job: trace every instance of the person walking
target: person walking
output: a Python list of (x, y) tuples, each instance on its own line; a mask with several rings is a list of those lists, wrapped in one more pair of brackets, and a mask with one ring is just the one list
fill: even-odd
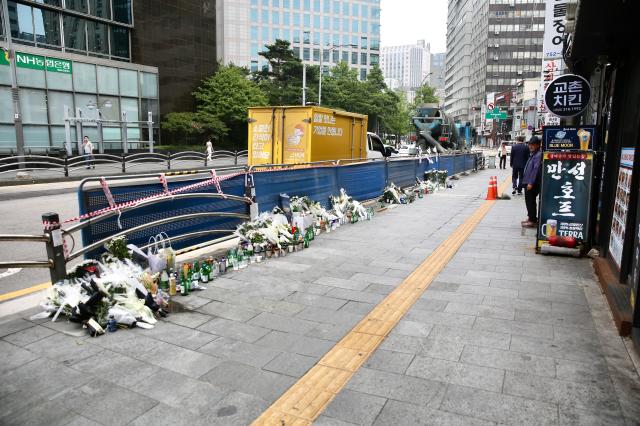
[(210, 161), (212, 160), (213, 150), (213, 148), (211, 140), (207, 140), (206, 145), (206, 150), (207, 160)]
[(526, 185), (525, 190), (525, 200), (528, 218), (521, 223), (522, 227), (529, 228), (536, 227), (538, 222), (537, 211), (537, 198), (540, 192), (541, 169), (542, 161), (542, 154), (540, 150), (540, 139), (533, 135), (528, 144), (530, 155), (524, 170), (523, 184)]
[(507, 148), (507, 146), (506, 142), (502, 142), (499, 153), (500, 160), (499, 163), (499, 168), (502, 169), (506, 169)]
[(88, 136), (84, 136), (82, 144), (83, 150), (83, 156), (85, 160), (86, 164), (86, 170), (91, 168), (95, 169), (93, 151), (94, 147), (92, 143), (89, 139)]
[(519, 194), (521, 196), (523, 187), (523, 173), (530, 153), (528, 148), (524, 141), (524, 137), (519, 135), (516, 139), (516, 143), (512, 147), (510, 158), (510, 165), (512, 169), (512, 195)]

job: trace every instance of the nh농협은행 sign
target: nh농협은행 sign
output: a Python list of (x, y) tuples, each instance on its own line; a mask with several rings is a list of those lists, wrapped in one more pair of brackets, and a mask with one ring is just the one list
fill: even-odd
[(537, 249), (548, 242), (550, 237), (574, 237), (578, 243), (588, 241), (589, 223), (589, 213), (594, 155), (592, 152), (543, 152), (542, 183), (540, 199), (540, 215), (539, 219)]

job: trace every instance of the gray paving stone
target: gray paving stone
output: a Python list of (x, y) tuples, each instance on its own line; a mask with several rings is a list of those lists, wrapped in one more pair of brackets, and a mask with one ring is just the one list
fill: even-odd
[(286, 300), (307, 306), (312, 306), (321, 308), (337, 310), (344, 306), (347, 302), (347, 300), (330, 297), (319, 295), (307, 294), (309, 293), (296, 292), (286, 298)]
[(590, 362), (570, 360), (560, 359), (556, 359), (556, 377), (561, 380), (568, 381), (596, 383), (601, 382), (607, 382), (610, 380), (609, 376), (609, 372), (606, 361), (604, 359)]
[(384, 297), (383, 295), (375, 294), (362, 291), (357, 291), (339, 288), (333, 288), (325, 295), (336, 298), (348, 300), (368, 303), (375, 304), (379, 303)]
[(257, 341), (255, 345), (276, 350), (295, 353), (308, 356), (319, 357), (325, 354), (329, 349), (335, 345), (333, 342), (326, 340), (276, 331), (273, 331)]
[(375, 306), (374, 304), (363, 302), (350, 301), (339, 309), (340, 312), (346, 312), (354, 314), (358, 314), (363, 316), (369, 313)]
[(287, 352), (283, 352), (263, 367), (264, 370), (275, 372), (298, 378), (305, 374), (310, 368), (316, 364), (319, 358), (317, 357), (306, 356)]
[(465, 416), (480, 418), (489, 421), (503, 424), (526, 425), (558, 425), (558, 411), (556, 405), (487, 391), (474, 388), (455, 385), (449, 385), (441, 405), (440, 409)]
[(249, 343), (225, 337), (221, 337), (200, 348), (198, 352), (206, 353), (215, 357), (238, 362), (257, 367), (262, 367), (276, 357), (280, 352), (279, 350), (271, 349), (264, 347), (264, 345)]
[(56, 333), (55, 331), (49, 328), (38, 325), (4, 336), (2, 339), (13, 344), (17, 346), (23, 347), (29, 344), (37, 341)]
[(413, 308), (406, 314), (405, 318), (413, 321), (422, 322), (428, 324), (436, 324), (461, 327), (464, 328), (469, 328), (473, 327), (476, 318), (473, 316), (440, 312), (426, 311)]
[(0, 318), (0, 337), (6, 336), (34, 326), (34, 323), (21, 318), (11, 317), (4, 318)]
[(86, 417), (78, 415), (75, 415), (72, 420), (68, 423), (66, 423), (66, 426), (101, 426), (100, 424)]
[(404, 278), (406, 278), (410, 275), (412, 271), (409, 271), (397, 269), (388, 269), (383, 275), (387, 276), (406, 279)]
[(373, 293), (381, 295), (387, 295), (391, 293), (395, 288), (395, 286), (386, 285), (382, 284), (375, 283), (368, 285), (365, 290), (367, 292)]
[(113, 384), (98, 379), (58, 395), (53, 401), (77, 413), (97, 422), (112, 425), (125, 425), (153, 407), (157, 402), (149, 398)]
[(389, 334), (383, 341), (380, 346), (380, 349), (386, 350), (406, 353), (411, 354), (415, 354), (419, 353), (422, 349), (422, 338), (412, 336), (408, 336), (399, 334)]
[(196, 415), (201, 414), (206, 411), (213, 405), (222, 400), (229, 393), (207, 382), (198, 380), (171, 371), (161, 370), (147, 379), (142, 381), (135, 386), (134, 390), (139, 393), (183, 412), (188, 415), (191, 414)]
[(419, 299), (434, 299), (455, 302), (461, 303), (478, 304), (483, 302), (483, 296), (472, 294), (458, 293), (454, 291), (444, 291), (429, 287), (425, 292)]
[(346, 388), (356, 391), (391, 399), (408, 402), (420, 405), (425, 405), (429, 403), (445, 385), (439, 382), (365, 368), (360, 368), (350, 381), (347, 383)]
[(377, 418), (374, 424), (377, 426), (413, 426), (417, 425), (442, 426), (465, 426), (469, 425), (478, 426), (490, 426), (495, 423), (458, 415), (439, 410), (432, 409), (398, 401), (389, 400)]
[(485, 330), (497, 332), (541, 338), (553, 338), (553, 329), (550, 325), (544, 324), (540, 324), (517, 321), (498, 320), (500, 319), (478, 317), (474, 325), (474, 329)]
[(346, 390), (337, 395), (325, 410), (323, 415), (359, 425), (371, 425), (385, 404), (387, 399), (354, 391)]
[(314, 426), (354, 426), (354, 424), (350, 423), (337, 419), (322, 415), (320, 415), (313, 423)]
[(179, 346), (188, 349), (195, 350), (219, 337), (219, 336), (166, 322), (159, 325), (150, 330), (134, 329), (132, 332), (141, 334), (147, 337), (149, 337)]
[(543, 301), (527, 300), (507, 297), (493, 296), (485, 296), (481, 303), (487, 305), (500, 307), (510, 309), (527, 309), (542, 312), (551, 312), (551, 301)]
[(170, 344), (161, 342), (163, 344), (151, 352), (145, 357), (138, 357), (140, 360), (149, 362), (153, 364), (190, 377), (196, 378), (201, 376), (222, 362), (221, 359)]
[(380, 261), (376, 260), (375, 263), (376, 266), (384, 267), (397, 270), (402, 270), (412, 272), (420, 262), (416, 261), (408, 263), (396, 262), (384, 261), (386, 260)]
[(586, 425), (595, 426), (623, 426), (628, 424), (623, 417), (612, 415), (598, 411), (594, 411), (582, 410), (573, 406), (561, 406), (559, 410), (559, 422), (561, 425), (580, 426)]
[(221, 317), (224, 318), (237, 321), (247, 321), (259, 314), (260, 311), (239, 306), (227, 304), (222, 302), (219, 302), (214, 300), (198, 309), (200, 312)]
[(263, 399), (246, 393), (238, 392), (231, 392), (229, 395), (212, 408), (206, 413), (200, 417), (200, 421), (205, 425), (243, 426), (249, 424), (268, 408), (269, 403)]
[(587, 303), (584, 294), (579, 294), (571, 295), (553, 292), (544, 292), (532, 290), (518, 290), (518, 298), (525, 300), (547, 302), (557, 302), (570, 303), (580, 305), (586, 305)]
[(285, 375), (263, 370), (240, 363), (229, 361), (225, 361), (205, 375), (201, 379), (207, 381), (220, 388), (229, 390), (233, 390), (256, 396), (268, 402), (275, 400), (278, 397), (294, 383), (296, 379)]
[(477, 304), (470, 304), (454, 302), (449, 302), (444, 309), (444, 312), (460, 314), (470, 315), (500, 319), (513, 320), (515, 317), (515, 309), (502, 308), (493, 306)]
[(454, 292), (458, 292), (457, 291), (462, 284), (438, 281), (433, 281), (428, 287), (428, 291)]
[(208, 287), (216, 287), (229, 290), (240, 290), (246, 288), (249, 284), (240, 280), (235, 279), (234, 275), (229, 277), (216, 277), (213, 281), (208, 283)]
[(249, 321), (249, 324), (269, 329), (300, 334), (306, 334), (317, 326), (318, 326), (318, 322), (310, 321), (297, 317), (290, 317), (266, 313), (262, 313)]
[(80, 338), (72, 337), (57, 333), (25, 346), (25, 349), (44, 357), (57, 361), (66, 365), (70, 365), (96, 354), (101, 351), (101, 349), (89, 343), (86, 338)]
[(613, 415), (621, 415), (620, 406), (611, 385), (607, 382), (595, 383), (579, 383), (539, 377), (524, 373), (512, 372), (507, 372), (505, 379), (504, 388), (505, 393), (522, 397), (569, 406), (573, 406), (583, 409), (590, 409)]
[(357, 273), (353, 275), (352, 279), (357, 281), (361, 281), (392, 286), (396, 286), (404, 280), (401, 278), (396, 277), (381, 275), (376, 275), (372, 273)]
[(393, 329), (391, 333), (393, 335), (400, 335), (420, 337), (426, 337), (432, 331), (433, 325), (420, 322), (413, 321), (405, 319), (401, 319)]
[[(56, 402), (42, 399), (30, 403), (27, 409), (13, 413), (8, 413), (5, 411), (0, 412), (0, 424), (5, 425), (60, 426), (69, 424), (77, 416), (73, 411)], [(84, 424), (92, 424), (90, 421)]]
[(193, 311), (187, 311), (183, 312), (179, 312), (170, 314), (166, 319), (166, 321), (185, 327), (196, 328), (210, 320), (212, 316)]
[(505, 333), (495, 332), (478, 329), (468, 329), (458, 328), (441, 325), (435, 325), (429, 336), (429, 339), (436, 339), (474, 345), (491, 347), (499, 349), (509, 349), (511, 338), (509, 334)]
[(488, 287), (490, 283), (491, 278), (485, 277), (478, 277), (465, 275), (463, 276), (452, 275), (442, 273), (437, 276), (436, 281), (446, 283), (460, 284), (461, 286), (470, 285), (481, 287)]
[(446, 301), (435, 299), (425, 298), (427, 299), (419, 299), (413, 304), (412, 308), (421, 310), (443, 312), (448, 302)]
[(350, 259), (345, 262), (336, 266), (335, 265), (335, 269), (341, 271), (346, 271), (356, 273), (365, 273), (381, 275), (388, 271), (389, 266), (379, 265), (377, 261), (373, 264), (360, 264), (352, 262)]
[[(133, 426), (158, 426), (191, 425), (198, 425), (202, 424), (198, 415), (185, 410), (181, 410), (171, 406), (161, 403), (159, 403), (150, 410), (136, 418), (130, 425)], [(84, 426), (84, 423), (78, 423), (78, 426)]]
[(311, 321), (324, 323), (339, 324), (347, 324), (354, 325), (363, 318), (361, 314), (355, 314), (347, 312), (334, 311), (317, 308), (307, 307), (301, 312), (296, 317)]
[(413, 354), (386, 350), (379, 348), (377, 348), (364, 365), (364, 367), (372, 369), (385, 371), (400, 374), (404, 374), (414, 356)]
[(11, 343), (0, 341), (0, 352), (2, 355), (3, 360), (0, 364), (0, 374), (4, 373), (39, 358), (37, 354), (21, 348)]
[(352, 329), (352, 324), (333, 324), (321, 323), (308, 332), (304, 335), (321, 339), (328, 340), (335, 342), (339, 341), (346, 333)]
[(587, 345), (571, 343), (555, 340), (534, 338), (523, 336), (513, 335), (511, 341), (510, 350), (512, 351), (551, 357), (555, 358), (580, 361), (599, 361), (604, 358), (599, 348), (595, 344)]
[(484, 296), (490, 296), (509, 297), (513, 298), (518, 297), (519, 292), (518, 290), (499, 288), (487, 286), (477, 285), (460, 285), (457, 292), (461, 293), (476, 294)]
[(540, 315), (538, 311), (523, 309), (516, 309), (515, 319), (519, 321), (531, 322), (545, 324), (550, 324), (555, 326), (568, 327), (575, 327), (594, 330), (594, 324), (590, 313), (586, 312), (570, 313), (549, 312), (544, 315)]
[(346, 289), (359, 291), (363, 290), (369, 286), (369, 283), (365, 281), (360, 281), (349, 279), (340, 278), (332, 277), (322, 277), (317, 279), (314, 283), (326, 286), (335, 287)]
[(406, 375), (476, 388), (496, 392), (501, 392), (504, 375), (504, 371), (500, 369), (477, 366), (452, 361), (422, 356), (416, 356), (406, 371)]
[(554, 378), (556, 374), (556, 361), (552, 358), (543, 357), (515, 352), (507, 351), (484, 347), (470, 345), (466, 345), (461, 355), (460, 362), (512, 371), (527, 372), (535, 375)]
[(249, 343), (253, 343), (260, 338), (270, 332), (270, 330), (265, 328), (256, 326), (246, 323), (228, 320), (223, 318), (214, 318), (209, 321), (199, 326), (198, 329), (208, 333), (233, 339)]
[(71, 365), (72, 368), (88, 375), (91, 375), (123, 387), (131, 388), (137, 383), (149, 377), (158, 371), (158, 367), (112, 351), (105, 350)]

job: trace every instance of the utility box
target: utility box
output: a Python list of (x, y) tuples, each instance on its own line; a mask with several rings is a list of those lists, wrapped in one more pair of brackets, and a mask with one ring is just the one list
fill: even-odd
[(315, 106), (285, 106), (283, 107), (256, 107), (248, 109), (248, 162), (249, 166), (269, 164), (294, 164), (345, 159), (367, 159), (367, 116)]

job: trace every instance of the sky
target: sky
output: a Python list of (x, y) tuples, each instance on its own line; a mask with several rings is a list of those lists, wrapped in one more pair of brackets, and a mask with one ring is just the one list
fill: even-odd
[(417, 40), (424, 39), (431, 47), (431, 53), (446, 52), (446, 32), (447, 0), (381, 0), (381, 47), (410, 44), (415, 44)]

